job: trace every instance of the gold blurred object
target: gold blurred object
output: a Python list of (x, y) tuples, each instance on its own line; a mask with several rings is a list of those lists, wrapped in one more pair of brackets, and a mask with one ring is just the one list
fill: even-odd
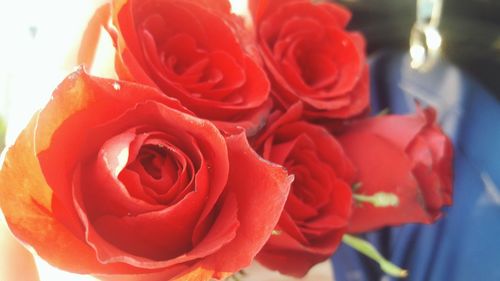
[(410, 47), (411, 67), (419, 71), (424, 72), (429, 71), (439, 58), (441, 48), (442, 38), (438, 28), (440, 22), (442, 11), (443, 0), (417, 0), (417, 18), (412, 28), (410, 36)]

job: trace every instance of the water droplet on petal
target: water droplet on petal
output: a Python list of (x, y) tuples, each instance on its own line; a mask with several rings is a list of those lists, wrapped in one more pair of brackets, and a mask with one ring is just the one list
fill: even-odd
[(121, 87), (119, 83), (118, 82), (114, 82), (113, 84), (113, 88), (118, 91), (119, 89), (120, 91)]

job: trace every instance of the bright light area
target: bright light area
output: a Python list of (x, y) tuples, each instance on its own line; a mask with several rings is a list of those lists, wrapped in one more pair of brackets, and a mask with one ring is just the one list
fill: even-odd
[(35, 111), (46, 103), (52, 91), (65, 76), (73, 70), (75, 64), (74, 60), (81, 34), (91, 13), (97, 1), (81, 0), (26, 0), (20, 1), (0, 0), (0, 33), (3, 39), (0, 45), (0, 104), (0, 114), (7, 117), (8, 121), (7, 144), (12, 143), (20, 131), (27, 123)]
[(248, 0), (229, 0), (229, 1), (231, 4), (231, 8), (232, 12), (238, 15), (245, 16), (243, 17), (247, 17), (249, 16), (248, 5)]
[(434, 28), (429, 28), (431, 29), (426, 30), (425, 34), (426, 36), (426, 41), (428, 48), (434, 50), (438, 50), (441, 46), (442, 42), (442, 38), (439, 32)]
[(426, 54), (425, 48), (421, 45), (413, 45), (410, 47), (411, 65), (413, 68), (417, 68), (423, 64), (425, 60)]

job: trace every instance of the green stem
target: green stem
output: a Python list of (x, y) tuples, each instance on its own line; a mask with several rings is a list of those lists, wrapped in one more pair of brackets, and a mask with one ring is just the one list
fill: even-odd
[(356, 250), (377, 262), (380, 266), (383, 271), (388, 274), (394, 277), (403, 278), (408, 276), (407, 270), (402, 269), (392, 263), (386, 259), (368, 242), (360, 238), (346, 234), (345, 234), (342, 239), (343, 242)]
[(358, 194), (354, 193), (353, 196), (354, 199), (359, 202), (364, 202), (369, 203), (375, 206), (376, 207), (394, 207), (399, 205), (399, 199), (396, 194), (383, 192), (379, 192), (372, 195), (366, 195)]

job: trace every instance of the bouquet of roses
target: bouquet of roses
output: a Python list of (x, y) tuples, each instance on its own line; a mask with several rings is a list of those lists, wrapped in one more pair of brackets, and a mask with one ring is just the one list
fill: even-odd
[(99, 78), (87, 73), (83, 67), (68, 76), (55, 90), (49, 103), (38, 112), (7, 152), (0, 174), (0, 207), (13, 234), (49, 263), (64, 270), (82, 274), (91, 274), (104, 280), (205, 280), (226, 278), (246, 267), (255, 259), (268, 268), (297, 277), (304, 276), (312, 266), (329, 258), (342, 240), (378, 260), (385, 271), (402, 277), (405, 272), (381, 258), (363, 241), (346, 233), (359, 233), (385, 226), (413, 222), (430, 223), (439, 218), (441, 206), (451, 204), (451, 143), (435, 122), (435, 112), (430, 108), (419, 108), (415, 114), (406, 116), (382, 114), (369, 117), (369, 73), (365, 55), (365, 43), (361, 34), (345, 30), (351, 14), (345, 9), (333, 3), (312, 3), (307, 0), (250, 0), (251, 23), (231, 13), (227, 0), (113, 0), (97, 10), (82, 41), (80, 59), (91, 74), (98, 33), (102, 28), (115, 44), (114, 69), (118, 79)]

